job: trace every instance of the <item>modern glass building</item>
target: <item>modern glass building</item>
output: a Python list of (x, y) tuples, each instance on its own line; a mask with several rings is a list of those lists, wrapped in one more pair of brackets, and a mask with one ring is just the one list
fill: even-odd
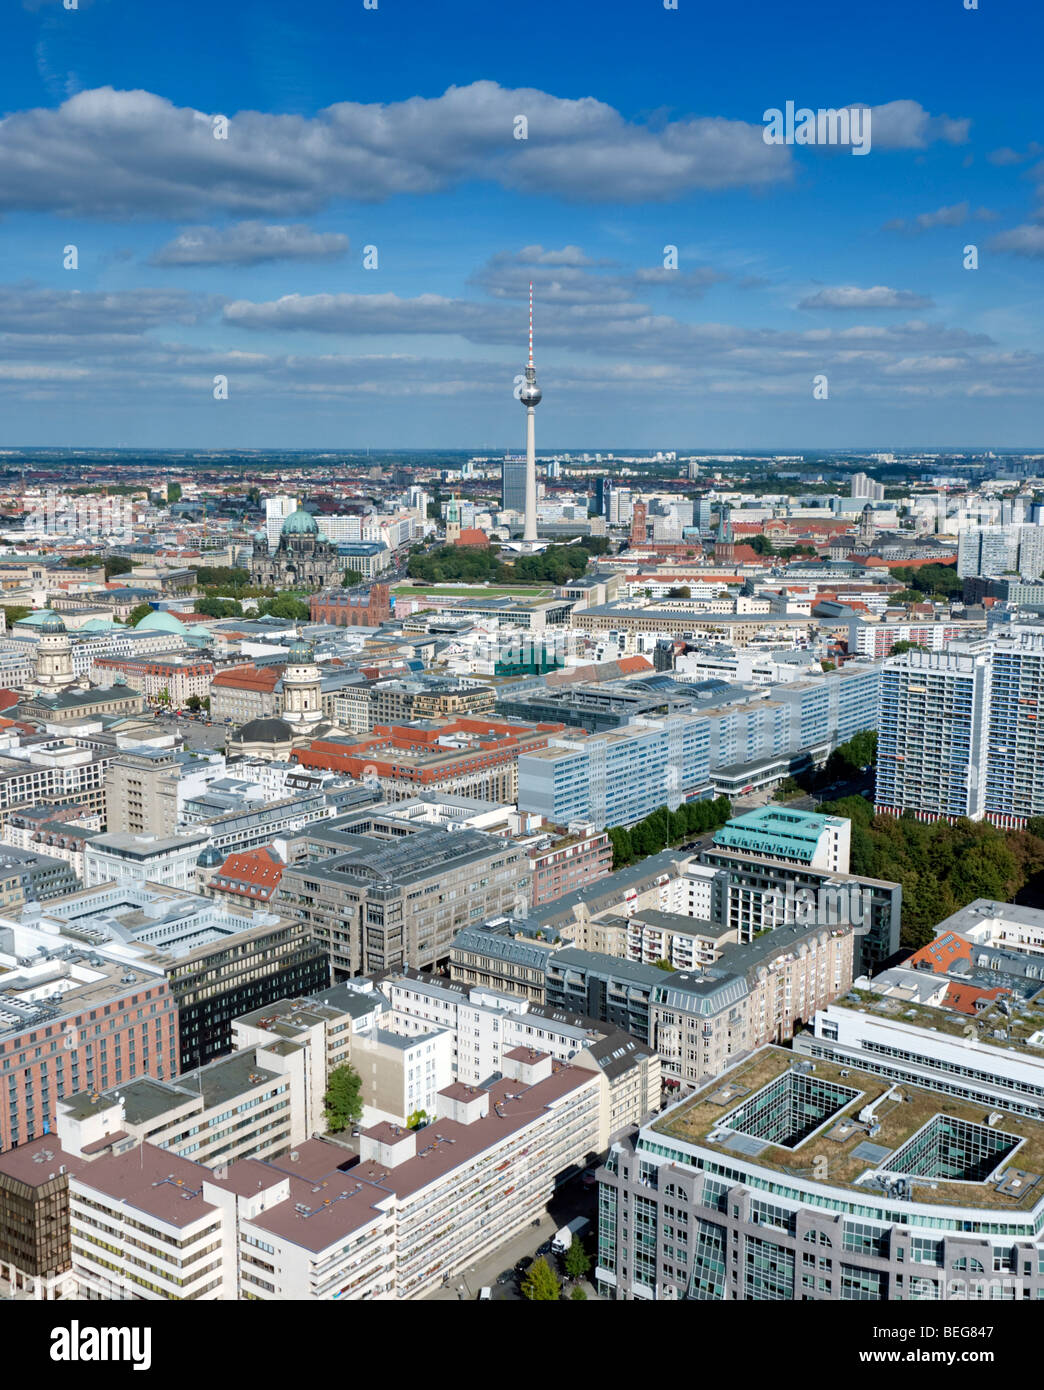
[(767, 1047), (614, 1145), (599, 1173), (599, 1238), (596, 1277), (601, 1295), (624, 1300), (1013, 1300), (1044, 1299), (1044, 1123), (907, 1084), (896, 1085), (856, 1068), (804, 1060), (781, 1048)]

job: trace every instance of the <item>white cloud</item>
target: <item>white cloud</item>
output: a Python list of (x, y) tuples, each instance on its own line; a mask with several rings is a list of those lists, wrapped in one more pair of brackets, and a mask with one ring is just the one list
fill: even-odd
[(1029, 258), (1044, 258), (1044, 223), (1021, 224), (999, 234), (990, 241), (989, 248), (995, 250), (1006, 251)]
[(185, 265), (250, 265), (279, 260), (326, 260), (343, 256), (349, 248), (349, 237), (338, 233), (319, 233), (303, 225), (273, 225), (255, 221), (242, 221), (226, 227), (200, 226), (186, 229), (155, 253), (149, 263), (160, 266)]
[[(668, 200), (702, 189), (768, 186), (790, 178), (791, 152), (764, 144), (761, 125), (710, 116), (677, 121), (656, 129), (629, 120), (596, 98), (565, 99), (534, 89), (506, 89), (491, 81), (479, 81), (432, 98), (415, 97), (387, 104), (337, 103), (310, 117), (229, 111), (228, 139), (214, 139), (213, 113), (198, 112), (146, 91), (118, 91), (108, 86), (78, 93), (54, 109), (19, 110), (0, 121), (0, 209), (43, 210), (78, 216), (121, 217), (177, 217), (219, 210), (247, 216), (311, 212), (341, 198), (373, 203), (400, 194), (431, 194), (466, 180), (485, 180), (506, 188), (587, 201)], [(516, 116), (528, 120), (528, 139), (514, 139)]]
[(912, 291), (879, 286), (865, 288), (856, 286), (825, 287), (800, 301), (798, 307), (804, 309), (828, 308), (833, 310), (910, 309), (929, 307), (933, 301)]

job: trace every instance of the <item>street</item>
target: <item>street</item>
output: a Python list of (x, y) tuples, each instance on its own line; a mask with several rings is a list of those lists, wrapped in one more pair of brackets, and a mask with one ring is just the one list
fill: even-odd
[[(530, 1224), (487, 1259), (453, 1276), (447, 1285), (428, 1295), (426, 1301), (475, 1301), (482, 1287), (490, 1287), (494, 1301), (523, 1301), (520, 1289), (521, 1275), (515, 1276), (514, 1265), (520, 1261), (535, 1258), (540, 1247), (549, 1241), (558, 1229), (578, 1216), (586, 1216), (591, 1223), (584, 1237), (584, 1244), (592, 1260), (592, 1274), (595, 1260), (597, 1231), (597, 1186), (585, 1188), (578, 1177), (567, 1183), (551, 1200), (537, 1227)], [(548, 1253), (548, 1261), (565, 1282), (561, 1260)], [(597, 1299), (590, 1275), (583, 1283), (589, 1300)]]

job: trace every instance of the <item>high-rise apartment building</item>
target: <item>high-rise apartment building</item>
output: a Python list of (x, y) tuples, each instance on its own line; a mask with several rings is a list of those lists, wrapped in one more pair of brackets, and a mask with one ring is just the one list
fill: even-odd
[(955, 644), (943, 652), (907, 651), (886, 661), (881, 675), (875, 803), (877, 813), (898, 815), (911, 810), (919, 819), (958, 818), (982, 819), (986, 807), (986, 732), (991, 680), (991, 656), (988, 642)]
[(1031, 817), (1044, 814), (1044, 735), (1039, 714), (1044, 696), (1044, 626), (1007, 629), (1002, 636), (974, 643), (955, 644), (938, 654), (911, 650), (886, 662), (882, 673), (875, 806), (878, 812), (898, 815), (908, 810), (922, 819), (955, 818), (986, 819), (1000, 826), (1019, 827)]
[(526, 460), (524, 456), (506, 455), (501, 464), (501, 506), (503, 510), (524, 513), (526, 500)]

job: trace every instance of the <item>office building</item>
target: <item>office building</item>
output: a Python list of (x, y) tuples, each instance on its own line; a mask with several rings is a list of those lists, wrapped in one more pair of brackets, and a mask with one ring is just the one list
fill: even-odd
[(506, 455), (501, 463), (501, 508), (505, 511), (509, 511), (524, 515), (526, 504), (526, 460), (524, 456)]
[(21, 1181), (21, 1209), (41, 1226), (47, 1213), (58, 1219), (19, 1247), (0, 1225), (0, 1262), (13, 1263), (11, 1256), (49, 1268), (42, 1279), (21, 1271), (21, 1287), (40, 1293), (45, 1286), (74, 1298), (136, 1299), (316, 1300), (422, 1298), (520, 1233), (542, 1212), (560, 1182), (577, 1172), (596, 1151), (601, 1105), (600, 1078), (596, 1073), (521, 1047), (504, 1056), (504, 1075), (476, 1088), (454, 1083), (437, 1093), (432, 1123), (417, 1132), (384, 1122), (362, 1130), (355, 1152), (328, 1140), (308, 1139), (277, 1159), (242, 1159), (211, 1168), (130, 1136), (110, 1136), (98, 1152), (68, 1151), (52, 1139), (48, 1148), (18, 1155), (18, 1164), (0, 1157), (0, 1194)]
[(196, 887), (197, 860), (209, 841), (208, 833), (187, 831), (170, 837), (116, 832), (94, 836), (84, 849), (84, 883), (87, 888), (114, 882), (142, 887), (151, 884), (191, 891)]
[(328, 952), (337, 978), (411, 966), (430, 970), (448, 957), (453, 935), (464, 926), (517, 910), (528, 903), (531, 889), (528, 857), (524, 848), (482, 832), (413, 824), (374, 812), (359, 812), (313, 829), (305, 839), (309, 862), (289, 864), (282, 875), (277, 901), (280, 910), (291, 913), (323, 950)]
[[(148, 971), (167, 981), (177, 1009), (178, 1053), (182, 1067), (197, 1067), (230, 1049), (232, 1019), (272, 1000), (314, 992), (329, 984), (329, 962), (325, 951), (311, 942), (302, 926), (275, 911), (260, 908), (250, 911), (188, 892), (125, 882), (106, 883), (46, 902), (28, 921), (5, 924), (15, 943), (13, 953), (18, 957), (64, 950), (83, 950), (105, 961), (111, 955), (136, 970)], [(103, 1052), (92, 1083), (104, 1089), (117, 1080), (115, 1073), (124, 1067), (126, 1080), (139, 1073), (130, 1056), (116, 1048)]]
[(683, 714), (660, 719), (637, 718), (631, 726), (587, 737), (562, 734), (549, 739), (546, 749), (521, 755), (518, 760), (518, 808), (538, 814), (556, 825), (585, 820), (598, 827), (632, 825), (665, 804), (674, 809), (683, 801), (711, 796), (708, 723)]
[(1044, 1189), (1038, 1176), (1044, 1156), (1044, 1125), (912, 1084), (895, 1085), (855, 1066), (806, 1060), (778, 1047), (765, 1047), (612, 1147), (599, 1176), (599, 1245), (595, 1279), (603, 1296), (619, 1299), (724, 1301), (932, 1301), (975, 1298), (1036, 1299), (1044, 1296), (1044, 1252), (1039, 1235), (1044, 1212)]

